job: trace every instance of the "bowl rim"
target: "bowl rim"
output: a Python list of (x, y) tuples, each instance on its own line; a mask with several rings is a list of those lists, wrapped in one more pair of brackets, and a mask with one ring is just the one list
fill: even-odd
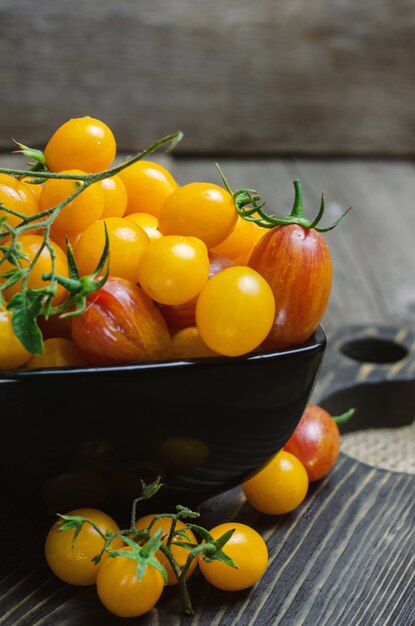
[(0, 370), (0, 383), (13, 382), (36, 379), (47, 377), (52, 378), (65, 376), (69, 377), (76, 376), (106, 375), (111, 374), (131, 373), (143, 371), (177, 370), (189, 368), (197, 368), (214, 367), (218, 365), (225, 366), (231, 366), (236, 363), (247, 363), (289, 358), (293, 356), (300, 356), (324, 350), (327, 342), (326, 335), (319, 325), (312, 334), (305, 342), (286, 348), (269, 350), (260, 352), (253, 352), (235, 357), (218, 356), (183, 359), (169, 359), (169, 360), (93, 366), (44, 368), (25, 370)]

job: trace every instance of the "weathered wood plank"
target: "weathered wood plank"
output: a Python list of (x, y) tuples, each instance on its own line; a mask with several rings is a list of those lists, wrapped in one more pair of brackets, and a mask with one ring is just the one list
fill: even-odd
[(54, 2), (38, 0), (35, 8), (30, 0), (1, 1), (0, 5), (0, 26), (1, 90), (0, 147), (8, 146), (11, 135), (33, 144), (42, 144), (59, 124), (68, 118), (88, 114), (105, 119), (114, 129), (120, 145), (129, 151), (177, 128), (183, 128), (187, 137), (180, 150), (195, 153), (219, 153), (398, 154), (414, 154), (415, 112), (414, 108), (415, 8), (412, 0), (358, 0), (310, 3), (306, 0), (258, 0), (254, 3), (244, 0), (219, 1), (154, 0), (150, 3), (117, 0)]

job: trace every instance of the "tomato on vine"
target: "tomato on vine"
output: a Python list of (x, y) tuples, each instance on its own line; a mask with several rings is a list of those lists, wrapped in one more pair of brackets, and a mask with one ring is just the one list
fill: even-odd
[(150, 244), (150, 239), (142, 228), (128, 219), (120, 217), (111, 217), (104, 219), (98, 220), (89, 226), (80, 236), (75, 248), (75, 258), (81, 275), (92, 274), (103, 252), (105, 244), (105, 224), (108, 232), (110, 250), (109, 259), (111, 275), (134, 282), (138, 281), (138, 264), (142, 253)]
[[(303, 217), (302, 191), (299, 180), (294, 180), (295, 199), (292, 211), (288, 217), (280, 218), (268, 216), (259, 208), (260, 218), (252, 217), (252, 209), (247, 210), (241, 205), (239, 211), (245, 219), (254, 220), (261, 225), (272, 229), (258, 241), (250, 257), (249, 266), (259, 272), (268, 282), (275, 296), (276, 308), (274, 324), (264, 345), (269, 348), (280, 349), (304, 342), (309, 338), (318, 325), (325, 311), (331, 290), (332, 266), (330, 251), (321, 233), (330, 230), (335, 227), (345, 214), (331, 226), (323, 228), (318, 225), (324, 212), (324, 195), (322, 198), (319, 213), (313, 221)], [(241, 192), (240, 201), (242, 205), (250, 201), (249, 194)]]
[[(96, 183), (89, 186), (65, 206), (56, 217), (53, 223), (54, 229), (64, 235), (71, 235), (83, 232), (86, 228), (101, 217), (104, 207), (104, 199), (103, 192), (100, 185)], [(78, 180), (62, 179), (48, 179), (45, 183), (40, 198), (40, 207), (41, 211), (52, 210), (78, 190), (82, 182)], [(77, 169), (61, 171), (60, 174), (79, 175), (85, 175), (85, 171)]]
[[(181, 541), (186, 541), (194, 544), (198, 544), (196, 538), (192, 531), (188, 529), (185, 523), (179, 519), (174, 521), (174, 529), (178, 531), (183, 531), (183, 534), (179, 536), (173, 536), (170, 546), (171, 551), (176, 563), (180, 570), (184, 567), (189, 554), (189, 550), (176, 544)], [(162, 537), (164, 546), (167, 544), (173, 521), (172, 517), (162, 517), (153, 522), (156, 515), (152, 514), (143, 517), (137, 520), (136, 525), (137, 530), (142, 530), (148, 527), (152, 524), (150, 535), (151, 537), (158, 529), (162, 529), (163, 533)], [(177, 577), (166, 555), (159, 549), (154, 555), (166, 569), (167, 577), (167, 585), (174, 585), (178, 583)], [(194, 559), (187, 573), (186, 579), (188, 579), (197, 566), (197, 560)]]
[(132, 549), (124, 546), (116, 557), (105, 557), (100, 565), (96, 582), (97, 594), (105, 608), (115, 615), (121, 617), (137, 617), (151, 610), (160, 598), (164, 588), (164, 581), (160, 572), (153, 565), (148, 565), (141, 579), (137, 578), (137, 562), (120, 554), (124, 552), (129, 553)]
[(44, 151), (47, 168), (53, 172), (60, 172), (76, 168), (92, 173), (105, 170), (110, 166), (114, 159), (116, 151), (116, 144), (114, 136), (110, 128), (100, 120), (87, 116), (80, 118), (74, 118), (67, 121), (57, 129), (50, 139)]
[[(43, 246), (43, 237), (39, 235), (25, 234), (18, 238), (21, 246), (21, 252), (28, 258), (21, 258), (20, 263), (23, 270), (28, 267), (37, 258), (29, 275), (27, 282), (28, 288), (40, 289), (50, 285), (50, 282), (43, 279), (43, 274), (51, 273), (52, 265), (51, 253), (48, 247)], [(68, 276), (68, 267), (66, 255), (63, 251), (56, 243), (49, 242), (54, 251), (56, 272), (64, 276)], [(22, 281), (20, 280), (4, 290), (4, 295), (8, 301), (16, 294), (21, 292), (22, 286)], [(62, 302), (65, 298), (67, 293), (64, 287), (57, 285), (56, 293), (53, 298), (52, 303), (56, 305)], [(15, 267), (10, 261), (6, 260), (0, 266), (0, 273), (11, 271)], [(0, 279), (3, 283), (5, 279)]]
[[(97, 528), (87, 522), (83, 524), (80, 531), (76, 534), (75, 526), (72, 530), (63, 530), (66, 521), (60, 518), (51, 528), (47, 536), (45, 544), (45, 555), (47, 563), (55, 575), (65, 582), (75, 585), (93, 585), (96, 581), (99, 567), (92, 559), (99, 554), (104, 546), (102, 535), (115, 533), (120, 530), (115, 521), (105, 513), (96, 509), (83, 508), (71, 511), (67, 515), (83, 517), (92, 521)], [(110, 548), (115, 549), (124, 545), (120, 538), (115, 538)]]
[(14, 332), (12, 324), (12, 312), (4, 310), (3, 311), (0, 306), (0, 369), (2, 370), (15, 369), (24, 365), (32, 356), (30, 352), (26, 350)]
[[(30, 217), (39, 212), (38, 200), (30, 190), (28, 185), (9, 175), (0, 173), (0, 205), (12, 210), (26, 217)], [(7, 224), (12, 227), (16, 227), (22, 220), (19, 216), (8, 213), (0, 207), (0, 217), (7, 217)]]
[(199, 566), (205, 579), (220, 590), (235, 591), (248, 588), (255, 584), (262, 576), (267, 568), (268, 560), (268, 551), (264, 540), (255, 530), (244, 524), (231, 522), (217, 526), (209, 531), (213, 538), (217, 539), (230, 530), (234, 530), (233, 534), (223, 547), (223, 552), (237, 564), (237, 569), (231, 567), (227, 564), (218, 560), (209, 562), (205, 556), (199, 560)]

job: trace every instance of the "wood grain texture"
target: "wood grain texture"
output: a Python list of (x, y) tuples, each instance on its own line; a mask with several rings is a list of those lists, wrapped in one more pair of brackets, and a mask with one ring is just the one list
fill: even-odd
[(150, 3), (127, 0), (108, 0), (57, 2), (38, 0), (35, 10), (30, 0), (3, 0), (0, 4), (1, 105), (0, 148), (9, 145), (11, 135), (29, 144), (43, 144), (58, 125), (69, 118), (87, 114), (104, 119), (114, 128), (120, 145), (128, 150), (147, 144), (155, 138), (181, 128), (188, 137), (179, 150), (195, 153), (235, 153), (382, 154), (413, 155), (415, 122), (413, 69), (415, 60), (415, 7), (412, 0), (359, 0), (324, 2), (269, 0), (187, 1), (154, 0)]
[[(167, 589), (157, 609), (133, 622), (145, 626), (163, 625), (262, 626), (334, 626), (412, 626), (415, 612), (412, 590), (415, 579), (415, 478), (408, 475), (390, 473), (365, 466), (343, 456), (329, 477), (312, 488), (303, 507), (291, 514), (278, 517), (260, 516), (234, 491), (232, 507), (216, 504), (214, 513), (210, 512), (210, 520), (222, 519), (227, 512), (234, 519), (254, 526), (266, 539), (270, 555), (269, 567), (261, 583), (252, 590), (232, 594), (216, 590), (205, 583), (200, 575), (195, 575), (190, 584), (196, 610), (195, 618), (180, 616), (180, 602), (174, 589)], [(14, 533), (2, 548), (3, 578), (0, 590), (1, 626), (86, 626), (98, 624), (104, 626), (120, 625), (123, 621), (109, 615), (100, 605), (94, 589), (77, 588), (62, 584), (50, 574), (41, 557), (43, 537), (41, 533), (22, 546)], [(207, 510), (204, 520), (209, 523)]]

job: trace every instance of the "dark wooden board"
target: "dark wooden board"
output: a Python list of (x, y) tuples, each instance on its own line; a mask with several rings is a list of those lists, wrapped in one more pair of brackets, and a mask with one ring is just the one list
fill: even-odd
[(178, 149), (195, 154), (305, 153), (314, 155), (331, 154), (414, 155), (414, 113), (415, 6), (412, 0), (356, 0), (312, 3), (307, 0), (228, 0), (192, 1), (186, 0), (141, 2), (128, 0), (73, 0), (66, 2), (20, 0), (0, 1), (1, 112), (0, 123), (0, 148), (9, 147), (11, 136), (26, 144), (43, 144), (62, 121), (85, 114), (102, 118), (113, 127), (121, 147), (131, 151), (181, 127), (187, 138)]
[[(167, 590), (157, 608), (147, 615), (129, 622), (149, 626), (164, 624), (175, 625), (296, 626), (413, 626), (415, 619), (415, 476), (376, 469), (341, 455), (336, 467), (326, 479), (313, 485), (304, 504), (292, 514), (276, 517), (260, 515), (245, 503), (238, 488), (203, 505), (202, 518), (207, 525), (228, 519), (234, 519), (254, 526), (266, 539), (270, 555), (269, 567), (262, 581), (253, 590), (232, 594), (218, 591), (207, 585), (200, 576), (195, 575), (190, 584), (196, 610), (195, 618), (181, 617), (180, 602), (172, 589)], [(125, 622), (107, 614), (99, 604), (93, 589), (75, 588), (62, 584), (50, 574), (42, 556), (42, 545), (46, 528), (32, 521), (29, 510), (27, 519), (14, 520), (11, 514), (3, 514), (0, 526), (3, 540), (0, 552), (0, 626), (114, 626)], [(331, 338), (315, 399), (328, 406), (337, 404), (339, 390), (348, 389), (348, 400), (360, 402), (365, 395), (360, 392), (362, 382), (382, 394), (386, 385), (389, 404), (380, 410), (378, 424), (394, 424), (393, 416), (399, 414), (399, 423), (406, 423), (414, 417), (415, 349), (415, 334), (414, 330), (385, 327), (353, 327), (341, 331)], [(341, 348), (354, 342), (355, 355), (379, 359), (387, 346), (390, 363), (361, 362), (342, 353)], [(372, 426), (373, 416), (362, 400), (356, 419), (356, 427)], [(362, 341), (369, 339), (383, 341), (383, 351), (373, 351), (362, 353)], [(400, 351), (391, 349), (391, 344), (406, 350), (406, 357)]]

